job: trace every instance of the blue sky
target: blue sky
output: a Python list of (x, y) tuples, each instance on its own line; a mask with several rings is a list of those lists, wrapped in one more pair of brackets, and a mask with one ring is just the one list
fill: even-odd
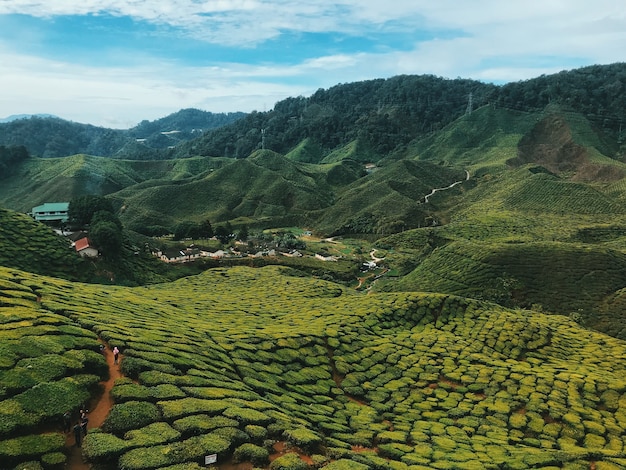
[(626, 10), (622, 0), (397, 0), (390, 4), (376, 0), (309, 0), (305, 2), (275, 0), (0, 0), (0, 118), (15, 114), (48, 113), (78, 122), (117, 128), (129, 128), (144, 119), (154, 120), (183, 108), (193, 107), (214, 112), (270, 110), (277, 101), (290, 96), (307, 96), (319, 89), (344, 83), (403, 74), (430, 74), (450, 78), (462, 77), (497, 83), (521, 80), (587, 65), (626, 61)]

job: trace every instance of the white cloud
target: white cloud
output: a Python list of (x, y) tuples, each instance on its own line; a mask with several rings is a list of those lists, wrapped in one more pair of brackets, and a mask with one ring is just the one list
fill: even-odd
[(213, 67), (179, 69), (160, 64), (133, 68), (95, 68), (31, 57), (13, 55), (0, 49), (0, 90), (11, 90), (0, 94), (0, 109), (3, 116), (14, 114), (45, 113), (54, 114), (73, 121), (118, 128), (129, 128), (144, 119), (157, 119), (185, 107), (195, 107), (215, 112), (246, 111), (271, 109), (276, 102), (287, 97), (301, 94), (301, 87), (279, 84), (267, 80), (276, 70), (265, 67), (246, 67), (236, 64)]
[[(147, 57), (137, 58), (129, 68), (112, 68), (97, 64), (89, 66), (20, 55), (0, 43), (0, 115), (46, 112), (70, 119), (115, 127), (128, 127), (143, 119), (155, 119), (184, 107), (198, 107), (216, 112), (262, 110), (271, 108), (275, 102), (288, 96), (308, 95), (317, 89), (353, 81), (404, 74), (432, 74), (453, 78), (457, 76), (497, 82), (514, 81), (586, 64), (626, 61), (626, 11), (621, 0), (474, 0), (396, 0), (391, 4), (377, 0), (310, 0), (306, 3), (287, 0), (66, 0), (0, 0), (0, 14), (18, 13), (42, 17), (77, 14), (128, 16), (160, 25), (169, 25), (208, 42), (248, 47), (270, 39), (279, 40), (284, 32), (324, 32), (368, 37), (371, 32), (403, 32), (428, 29), (434, 37), (405, 44), (401, 51), (377, 48), (386, 52), (333, 53), (322, 51), (291, 66), (273, 63), (273, 57), (264, 57), (265, 66), (215, 62), (205, 67), (191, 67)], [(23, 32), (36, 37), (39, 32)]]

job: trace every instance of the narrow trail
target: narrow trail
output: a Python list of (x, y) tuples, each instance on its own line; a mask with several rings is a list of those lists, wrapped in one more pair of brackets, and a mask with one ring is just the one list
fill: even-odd
[(436, 193), (436, 192), (450, 189), (456, 186), (457, 185), (469, 180), (470, 178), (470, 174), (468, 170), (465, 170), (466, 175), (466, 179), (464, 180), (459, 181), (455, 182), (448, 186), (443, 188), (436, 188), (432, 190), (430, 194), (426, 195), (424, 198), (424, 202), (428, 204), (428, 199)]
[[(123, 376), (120, 370), (120, 364), (123, 357), (121, 353), (117, 364), (114, 363), (114, 356), (107, 344), (101, 341), (105, 345), (104, 354), (109, 370), (109, 378), (105, 381), (99, 382), (103, 388), (103, 392), (101, 396), (97, 398), (95, 402), (89, 404), (94, 408), (89, 408), (87, 429), (101, 427), (109, 413), (114, 403), (111, 397), (110, 392), (113, 387), (115, 380)], [(81, 448), (76, 446), (74, 432), (70, 431), (66, 436), (66, 447), (68, 451), (68, 457), (65, 467), (66, 470), (89, 470), (91, 465), (83, 461)], [(73, 422), (72, 426), (77, 423)]]

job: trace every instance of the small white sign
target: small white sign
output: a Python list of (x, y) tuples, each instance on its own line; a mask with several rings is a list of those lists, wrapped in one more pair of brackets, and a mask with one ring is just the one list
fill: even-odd
[(207, 465), (212, 464), (217, 462), (217, 454), (213, 454), (209, 455), (206, 455), (205, 458), (205, 465)]

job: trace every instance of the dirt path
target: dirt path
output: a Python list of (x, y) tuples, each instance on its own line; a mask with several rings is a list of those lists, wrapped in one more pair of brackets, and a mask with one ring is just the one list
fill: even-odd
[[(113, 401), (109, 393), (113, 387), (115, 380), (122, 377), (119, 364), (114, 364), (114, 357), (112, 351), (106, 344), (102, 342), (105, 346), (104, 352), (105, 358), (109, 368), (109, 378), (105, 381), (99, 382), (103, 389), (103, 394), (91, 403), (92, 409), (89, 408), (87, 429), (101, 427), (109, 412), (113, 405)], [(74, 432), (70, 431), (66, 437), (66, 445), (69, 454), (65, 468), (67, 470), (89, 470), (91, 466), (83, 461), (81, 448), (77, 447), (75, 441)], [(118, 362), (121, 363), (122, 357), (120, 353)]]
[[(114, 356), (107, 344), (101, 341), (105, 346), (104, 354), (109, 368), (109, 378), (105, 381), (99, 382), (103, 389), (103, 393), (90, 404), (91, 408), (88, 414), (88, 430), (92, 428), (101, 427), (105, 420), (114, 403), (111, 397), (110, 392), (113, 387), (115, 380), (123, 376), (120, 370), (120, 365), (114, 363)], [(68, 458), (65, 466), (65, 470), (91, 470), (91, 465), (83, 461), (81, 448), (76, 446), (74, 432), (70, 431), (66, 436), (66, 446), (68, 450)], [(294, 452), (298, 454), (302, 460), (310, 464), (311, 460), (310, 457), (304, 454), (297, 449), (287, 449), (284, 442), (276, 443), (273, 449), (274, 453), (270, 457), (271, 461), (288, 452)], [(251, 470), (255, 467), (250, 462), (238, 463), (233, 463), (230, 458), (228, 461), (218, 464), (217, 467), (221, 470)], [(120, 353), (118, 362), (120, 363), (123, 357)], [(72, 426), (77, 423), (72, 422)]]
[(448, 186), (443, 188), (436, 188), (432, 190), (430, 194), (426, 195), (424, 198), (424, 203), (428, 203), (429, 198), (435, 194), (436, 192), (441, 191), (447, 190), (452, 188), (459, 184), (463, 183), (464, 181), (468, 181), (470, 178), (470, 174), (468, 170), (465, 170), (466, 175), (466, 179), (464, 180), (459, 181), (455, 182)]

